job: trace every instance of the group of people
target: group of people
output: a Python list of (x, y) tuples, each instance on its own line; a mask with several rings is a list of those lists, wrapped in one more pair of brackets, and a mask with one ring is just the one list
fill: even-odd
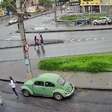
[[(35, 47), (34, 47), (38, 56), (40, 57), (41, 52), (42, 50), (42, 54), (45, 54), (44, 45), (44, 41), (43, 37), (41, 33), (37, 34), (34, 36), (34, 43), (35, 41), (34, 45), (35, 43)], [(41, 50), (41, 51), (40, 52), (40, 50)]]

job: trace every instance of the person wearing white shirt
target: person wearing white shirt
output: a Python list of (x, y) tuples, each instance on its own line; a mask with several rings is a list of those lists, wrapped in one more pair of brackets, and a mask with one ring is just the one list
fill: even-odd
[(10, 81), (9, 85), (10, 85), (13, 91), (17, 97), (19, 96), (16, 90), (16, 86), (13, 78), (11, 76), (9, 77)]

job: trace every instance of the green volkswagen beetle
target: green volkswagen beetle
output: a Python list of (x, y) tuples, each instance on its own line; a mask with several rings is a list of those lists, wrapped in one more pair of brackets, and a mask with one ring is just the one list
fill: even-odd
[(23, 95), (27, 97), (31, 95), (38, 96), (52, 97), (56, 99), (57, 100), (62, 100), (63, 98), (71, 96), (74, 92), (75, 89), (74, 88), (72, 84), (67, 82), (61, 77), (57, 74), (51, 73), (45, 73), (43, 74), (42, 74), (39, 76), (30, 80), (26, 81), (22, 87), (21, 87)]

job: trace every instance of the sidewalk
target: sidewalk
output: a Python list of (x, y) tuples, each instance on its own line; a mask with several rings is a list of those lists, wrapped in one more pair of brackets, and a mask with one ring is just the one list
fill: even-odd
[[(94, 74), (82, 72), (58, 72), (55, 71), (51, 73), (57, 73), (62, 76), (67, 80), (73, 83), (75, 87), (87, 89), (100, 89), (111, 90), (112, 88), (112, 72), (104, 73), (100, 73)], [(19, 61), (8, 62), (0, 63), (0, 69), (1, 67), (0, 74), (0, 80), (7, 81), (9, 80), (9, 76), (15, 77), (14, 78), (15, 80), (19, 82), (24, 82), (26, 79), (26, 67), (23, 60), (19, 60)], [(42, 73), (45, 73), (50, 71), (45, 71), (37, 69), (37, 61), (40, 61), (36, 59), (32, 59), (34, 60), (31, 60), (33, 75), (33, 77), (35, 77)], [(7, 70), (5, 69), (6, 67), (7, 69)]]

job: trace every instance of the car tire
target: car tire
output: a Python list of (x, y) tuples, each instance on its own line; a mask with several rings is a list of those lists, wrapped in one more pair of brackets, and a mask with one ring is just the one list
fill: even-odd
[(94, 22), (94, 25), (97, 25), (97, 22)]
[(26, 97), (30, 96), (30, 95), (29, 91), (24, 89), (23, 91), (22, 89), (22, 94)]
[(106, 20), (105, 24), (108, 25), (109, 24)]
[(54, 99), (59, 101), (63, 99), (63, 96), (59, 93), (54, 93), (53, 98), (54, 96)]

